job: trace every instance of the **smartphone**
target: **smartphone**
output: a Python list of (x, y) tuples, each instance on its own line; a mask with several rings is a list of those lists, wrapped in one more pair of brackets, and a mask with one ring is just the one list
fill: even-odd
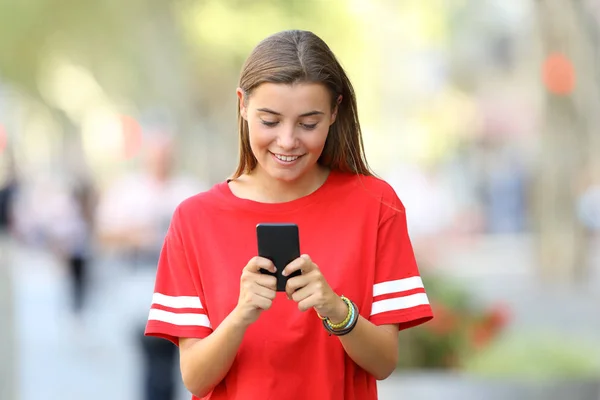
[(286, 284), (288, 279), (301, 274), (300, 270), (296, 271), (287, 277), (282, 275), (285, 266), (300, 256), (299, 235), (298, 225), (291, 223), (259, 223), (256, 227), (258, 250), (258, 255), (271, 260), (277, 269), (276, 273), (261, 269), (261, 273), (272, 275), (277, 278), (277, 291), (285, 291)]

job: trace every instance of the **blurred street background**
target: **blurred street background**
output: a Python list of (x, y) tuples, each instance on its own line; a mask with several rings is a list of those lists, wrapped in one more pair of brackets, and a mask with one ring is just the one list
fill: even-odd
[[(178, 202), (227, 178), (237, 166), (236, 85), (243, 59), (262, 38), (284, 29), (309, 29), (325, 39), (346, 69), (356, 89), (368, 160), (377, 174), (391, 183), (406, 206), (410, 232), (436, 318), (429, 324), (401, 333), (398, 371), (380, 385), (380, 399), (489, 399), (600, 400), (600, 35), (600, 0), (228, 0), (130, 1), (0, 0), (0, 400), (143, 399), (149, 346), (140, 337), (151, 298), (156, 259), (171, 214)], [(180, 383), (174, 360), (177, 400), (191, 398)]]

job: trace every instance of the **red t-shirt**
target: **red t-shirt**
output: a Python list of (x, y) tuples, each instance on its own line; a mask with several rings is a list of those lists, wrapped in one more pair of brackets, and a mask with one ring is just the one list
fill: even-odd
[[(432, 313), (419, 273), (408, 234), (404, 207), (390, 186), (378, 178), (331, 172), (326, 182), (312, 194), (290, 202), (269, 204), (238, 198), (232, 194), (226, 181), (216, 185), (212, 189), (183, 201), (174, 214), (159, 262), (154, 295), (145, 334), (165, 338), (177, 344), (179, 337), (203, 338), (209, 335), (235, 307), (238, 300), (241, 271), (249, 260), (257, 254), (256, 225), (262, 222), (293, 222), (299, 226), (301, 252), (309, 255), (318, 266), (334, 291), (355, 301), (363, 317), (375, 324), (398, 324), (402, 330), (432, 319)], [(296, 303), (287, 299), (285, 293), (278, 293), (272, 305), (247, 331), (229, 373), (205, 399), (218, 400), (274, 399), (364, 400), (377, 399), (376, 379), (357, 365), (345, 352), (338, 337), (328, 335), (314, 310), (299, 312)]]

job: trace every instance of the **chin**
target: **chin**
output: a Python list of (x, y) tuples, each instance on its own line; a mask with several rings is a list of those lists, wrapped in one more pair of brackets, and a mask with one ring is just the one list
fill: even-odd
[(304, 171), (286, 171), (270, 170), (272, 171), (268, 171), (268, 175), (273, 179), (283, 182), (287, 183), (291, 183), (298, 180), (303, 174)]

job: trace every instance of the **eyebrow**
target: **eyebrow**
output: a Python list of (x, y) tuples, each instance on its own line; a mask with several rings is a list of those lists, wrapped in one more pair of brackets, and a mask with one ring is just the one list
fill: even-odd
[[(283, 115), (280, 113), (275, 111), (268, 108), (260, 108), (256, 111), (263, 112), (279, 116)], [(301, 114), (300, 117), (304, 117), (316, 115), (321, 115), (325, 113), (316, 110), (305, 113)]]

